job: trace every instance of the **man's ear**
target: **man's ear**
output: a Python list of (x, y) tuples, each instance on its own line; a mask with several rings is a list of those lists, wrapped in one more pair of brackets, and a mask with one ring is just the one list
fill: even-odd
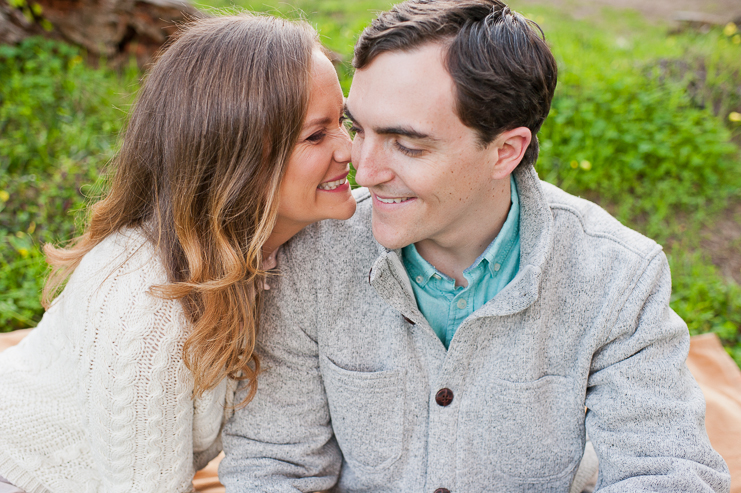
[(523, 127), (519, 127), (502, 133), (493, 140), (488, 146), (490, 150), (496, 153), (492, 156), (495, 160), (492, 170), (492, 178), (497, 180), (505, 178), (510, 175), (521, 161), (532, 139), (532, 134), (529, 128)]

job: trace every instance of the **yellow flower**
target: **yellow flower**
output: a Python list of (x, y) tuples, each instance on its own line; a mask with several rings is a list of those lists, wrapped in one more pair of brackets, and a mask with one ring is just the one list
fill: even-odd
[(733, 44), (741, 44), (741, 34), (735, 34), (731, 39)]
[(741, 113), (737, 112), (731, 112), (728, 116), (728, 120), (734, 122), (741, 122)]
[(0, 201), (5, 202), (9, 201), (10, 195), (7, 191), (3, 190), (0, 190)]
[(585, 160), (582, 160), (579, 164), (580, 167), (585, 170), (590, 170), (592, 166), (592, 165), (589, 161)]
[(576, 169), (579, 165), (579, 164), (576, 160), (572, 160), (570, 164), (571, 168), (572, 168)]
[(730, 22), (724, 27), (723, 34), (727, 36), (731, 36), (736, 33), (738, 29), (735, 23), (731, 22)]
[(29, 256), (29, 252), (28, 249), (24, 248), (20, 248), (19, 250), (18, 248), (18, 253), (23, 257), (25, 258)]

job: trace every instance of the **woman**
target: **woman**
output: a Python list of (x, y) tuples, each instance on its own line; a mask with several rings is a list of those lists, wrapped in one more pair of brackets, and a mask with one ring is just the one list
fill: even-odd
[(243, 15), (195, 21), (183, 31), (153, 66), (135, 106), (116, 161), (116, 173), (107, 197), (92, 207), (87, 231), (66, 249), (45, 248), (52, 270), (44, 295), (48, 301), (66, 284), (36, 329), (17, 346), (0, 353), (0, 477), (26, 492), (135, 491), (139, 492), (190, 491), (192, 474), (220, 452), (220, 429), (232, 406), (235, 379), (246, 379), (254, 394), (260, 364), (252, 354), (266, 272), (274, 267), (276, 249), (306, 225), (325, 218), (347, 219), (356, 207), (347, 182), (350, 140), (342, 124), (343, 98), (336, 75), (309, 25), (267, 17)]

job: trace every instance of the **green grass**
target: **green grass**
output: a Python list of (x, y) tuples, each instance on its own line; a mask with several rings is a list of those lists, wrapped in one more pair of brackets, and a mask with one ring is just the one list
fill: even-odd
[[(637, 14), (611, 12), (579, 22), (552, 8), (528, 6), (520, 10), (542, 25), (559, 64), (559, 82), (552, 113), (540, 134), (542, 150), (537, 169), (542, 177), (571, 192), (597, 201), (625, 223), (666, 245), (673, 274), (672, 307), (686, 320), (692, 333), (716, 332), (731, 355), (741, 365), (741, 287), (720, 274), (700, 245), (701, 232), (710, 227), (730, 201), (741, 201), (741, 123), (733, 121), (733, 112), (741, 112), (741, 46), (730, 29), (668, 36), (666, 27), (650, 25)], [(44, 271), (39, 245), (43, 242), (70, 238), (76, 229), (75, 218), (95, 182), (116, 148), (116, 132), (120, 129), (138, 77), (134, 71), (124, 75), (85, 66), (78, 50), (45, 41), (32, 41), (20, 47), (0, 49), (0, 78), (13, 82), (0, 87), (0, 229), (4, 238), (0, 246), (0, 331), (34, 325), (42, 313), (37, 301)], [(393, 2), (376, 0), (342, 1), (299, 0), (290, 2), (244, 0), (237, 7), (296, 18), (305, 16), (319, 30), (323, 43), (342, 57), (338, 70), (344, 92), (350, 88), (352, 47), (362, 28)], [(216, 0), (207, 7), (227, 10), (234, 5)]]

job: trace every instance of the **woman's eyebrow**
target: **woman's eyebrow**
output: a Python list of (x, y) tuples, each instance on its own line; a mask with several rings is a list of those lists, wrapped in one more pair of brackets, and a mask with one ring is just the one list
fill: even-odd
[(307, 128), (316, 125), (327, 125), (333, 122), (333, 120), (327, 117), (320, 117), (304, 123), (303, 128)]

